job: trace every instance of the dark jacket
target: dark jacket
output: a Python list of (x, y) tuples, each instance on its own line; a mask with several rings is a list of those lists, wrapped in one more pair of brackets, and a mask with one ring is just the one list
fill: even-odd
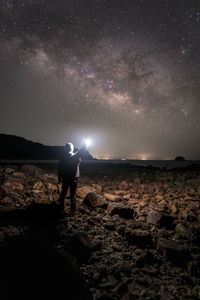
[(72, 181), (80, 176), (80, 171), (79, 166), (81, 162), (81, 156), (82, 152), (81, 150), (77, 152), (72, 154), (68, 153), (59, 160), (58, 171), (58, 181)]

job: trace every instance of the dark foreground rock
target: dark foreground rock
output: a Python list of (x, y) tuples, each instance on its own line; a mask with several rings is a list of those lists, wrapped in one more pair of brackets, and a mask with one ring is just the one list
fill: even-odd
[(182, 266), (186, 266), (190, 258), (190, 253), (188, 245), (179, 241), (160, 239), (162, 240), (158, 240), (157, 247), (158, 250), (170, 261), (177, 265)]
[[(80, 271), (80, 269), (74, 257), (62, 249), (58, 249), (57, 244), (59, 240), (55, 225), (55, 218), (56, 214), (54, 206), (35, 204), (22, 211), (17, 211), (7, 214), (6, 217), (1, 214), (1, 223), (8, 223), (19, 226), (20, 224), (26, 227), (26, 232), (21, 235), (7, 238), (1, 243), (0, 252), (0, 260), (1, 270), (0, 275), (1, 289), (0, 294), (2, 299), (63, 299), (64, 296), (67, 299), (92, 299), (92, 296), (86, 283)], [(54, 212), (54, 217), (52, 220), (53, 210)]]

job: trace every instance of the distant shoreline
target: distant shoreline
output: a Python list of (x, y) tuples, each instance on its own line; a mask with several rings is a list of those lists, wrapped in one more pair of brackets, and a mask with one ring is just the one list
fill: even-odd
[[(200, 160), (187, 160), (183, 161), (167, 160), (113, 160), (100, 160), (96, 159), (94, 160), (84, 160), (83, 159), (82, 164), (107, 164), (120, 165), (118, 164), (140, 167), (150, 167), (171, 169), (178, 168), (183, 168), (188, 167), (194, 165), (200, 167)], [(24, 164), (42, 164), (46, 165), (50, 164), (52, 165), (56, 165), (58, 164), (58, 160), (44, 160), (24, 159), (26, 160), (20, 159), (0, 159), (0, 165), (11, 165), (15, 164), (19, 165)]]

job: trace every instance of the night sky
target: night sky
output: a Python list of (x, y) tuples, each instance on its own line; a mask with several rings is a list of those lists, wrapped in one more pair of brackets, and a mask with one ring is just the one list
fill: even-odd
[(50, 0), (0, 0), (0, 132), (24, 137), (33, 141), (51, 145), (63, 145), (70, 140), (78, 148), (85, 137), (90, 136), (93, 142), (91, 152), (95, 157), (104, 158), (173, 159), (179, 154), (188, 159), (200, 159), (200, 0), (184, 0)]

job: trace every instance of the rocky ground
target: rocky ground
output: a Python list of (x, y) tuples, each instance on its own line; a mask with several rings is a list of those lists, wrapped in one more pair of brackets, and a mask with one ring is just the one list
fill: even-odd
[[(35, 232), (40, 238), (35, 240), (38, 244), (43, 237), (38, 224), (44, 227), (45, 220), (41, 223), (43, 216), (41, 212), (47, 213), (43, 207), (51, 207), (51, 220), (56, 230), (56, 239), (51, 240), (51, 244), (58, 250), (70, 256), (72, 261), (75, 257), (75, 263), (82, 281), (79, 282), (80, 286), (84, 286), (85, 296), (79, 298), (96, 300), (117, 299), (129, 300), (136, 299), (200, 299), (200, 169), (192, 168), (166, 171), (155, 168), (133, 167), (125, 165), (115, 166), (104, 165), (88, 167), (83, 168), (77, 192), (77, 202), (79, 213), (76, 217), (56, 218), (52, 217), (54, 207), (59, 199), (60, 187), (57, 183), (57, 177), (54, 170), (48, 171), (31, 165), (15, 166), (1, 166), (0, 171), (0, 204), (1, 220), (0, 237), (1, 244), (5, 246), (5, 241), (11, 241), (26, 234), (31, 223), (26, 221), (20, 222), (21, 216), (16, 223), (10, 216), (10, 212), (32, 212), (32, 204), (37, 203), (40, 210), (40, 222), (34, 219)], [(69, 200), (66, 199), (66, 212), (69, 213)], [(70, 299), (79, 299), (74, 296)]]

